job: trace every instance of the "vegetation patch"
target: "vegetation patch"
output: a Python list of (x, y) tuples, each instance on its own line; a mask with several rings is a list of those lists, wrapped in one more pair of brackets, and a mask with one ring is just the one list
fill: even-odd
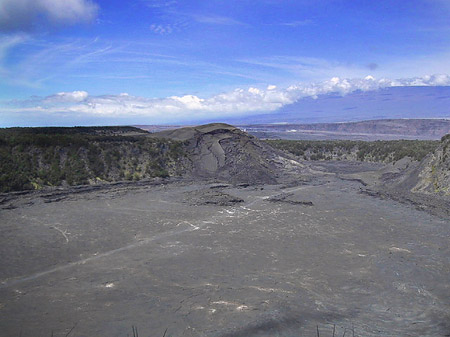
[(6, 192), (41, 188), (51, 186), (92, 184), (124, 180), (131, 180), (136, 181), (156, 177), (165, 177), (182, 174), (185, 161), (184, 143), (172, 140), (147, 137), (147, 133), (139, 129), (131, 127), (77, 127), (75, 128), (13, 128), (0, 130), (0, 192)]
[(336, 140), (318, 141), (295, 140), (266, 140), (267, 143), (276, 148), (289, 152), (306, 160), (352, 160), (374, 162), (395, 162), (405, 157), (409, 157), (416, 161), (420, 161), (428, 154), (434, 151), (439, 145), (439, 141), (406, 140), (378, 141), (369, 142), (365, 141)]

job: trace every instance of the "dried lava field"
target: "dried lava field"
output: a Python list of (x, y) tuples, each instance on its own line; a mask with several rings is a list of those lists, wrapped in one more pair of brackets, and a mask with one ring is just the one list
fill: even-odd
[[(419, 209), (416, 204), (369, 193), (362, 179), (380, 169), (380, 165), (367, 163), (350, 164), (322, 163), (318, 165), (302, 163), (302, 175), (278, 173), (276, 182), (228, 183), (223, 180), (190, 177), (161, 179), (146, 182), (114, 184), (48, 191), (10, 194), (0, 211), (0, 336), (124, 337), (135, 335), (137, 328), (140, 336), (212, 336), (217, 337), (290, 336), (448, 336), (450, 331), (450, 229), (448, 217)], [(211, 169), (211, 157), (206, 168)]]

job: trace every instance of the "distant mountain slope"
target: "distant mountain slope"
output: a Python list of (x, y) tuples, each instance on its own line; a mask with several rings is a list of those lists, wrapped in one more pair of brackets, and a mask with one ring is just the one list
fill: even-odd
[(450, 87), (417, 87), (392, 87), (371, 91), (357, 91), (344, 96), (337, 94), (330, 94), (320, 95), (316, 98), (303, 98), (292, 104), (284, 106), (278, 110), (270, 113), (250, 116), (243, 118), (231, 118), (226, 121), (232, 124), (277, 123), (283, 122), (296, 124), (305, 123), (341, 122), (380, 119), (419, 118), (450, 118)]
[(274, 124), (252, 125), (242, 125), (243, 129), (259, 138), (302, 139), (309, 139), (313, 140), (326, 139), (379, 140), (410, 139), (438, 140), (450, 132), (450, 119), (387, 119), (383, 120), (372, 120), (356, 122), (336, 123), (295, 124)]

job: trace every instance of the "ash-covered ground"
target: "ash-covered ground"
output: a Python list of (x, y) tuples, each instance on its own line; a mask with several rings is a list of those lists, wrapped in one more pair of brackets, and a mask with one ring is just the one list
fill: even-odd
[[(337, 336), (432, 336), (450, 336), (450, 218), (418, 210), (414, 204), (402, 203), (365, 192), (366, 186), (354, 176), (380, 168), (364, 164), (328, 169), (323, 165), (311, 174), (274, 185), (231, 185), (209, 181), (175, 180), (159, 184), (120, 184), (81, 193), (36, 193), (17, 195), (5, 202), (0, 212), (0, 336), (93, 336), (124, 337), (132, 334), (132, 326), (136, 326), (140, 336), (313, 336)], [(351, 178), (341, 179), (338, 174), (351, 173)]]

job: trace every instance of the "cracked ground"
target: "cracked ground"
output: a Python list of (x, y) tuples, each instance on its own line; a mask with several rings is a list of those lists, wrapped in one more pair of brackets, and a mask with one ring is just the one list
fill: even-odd
[[(137, 326), (140, 336), (315, 336), (318, 328), (321, 336), (343, 335), (368, 336), (448, 336), (450, 332), (450, 220), (434, 216), (407, 205), (361, 194), (359, 182), (342, 181), (332, 176), (324, 176), (297, 186), (274, 185), (237, 187), (207, 183), (179, 182), (133, 189), (119, 188), (66, 197), (56, 202), (45, 202), (37, 196), (24, 196), (18, 199), (16, 208), (0, 210), (0, 336), (126, 336), (132, 334), (132, 326)], [(191, 196), (213, 188), (242, 202), (227, 205), (191, 203)], [(294, 202), (273, 196), (288, 195)]]

